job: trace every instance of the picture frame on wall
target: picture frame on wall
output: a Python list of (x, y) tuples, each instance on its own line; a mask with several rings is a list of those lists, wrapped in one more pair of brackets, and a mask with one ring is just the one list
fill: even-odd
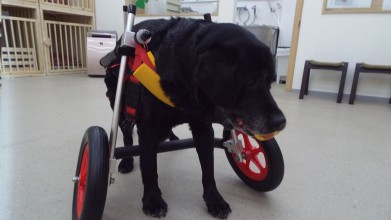
[(323, 8), (322, 13), (325, 14), (358, 13), (391, 13), (391, 0), (324, 0)]

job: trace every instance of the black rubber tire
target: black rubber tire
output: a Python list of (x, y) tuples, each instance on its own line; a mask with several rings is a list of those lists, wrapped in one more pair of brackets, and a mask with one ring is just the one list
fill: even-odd
[(75, 176), (81, 176), (80, 172), (84, 153), (87, 146), (88, 148), (87, 155), (85, 161), (88, 161), (87, 173), (83, 188), (84, 192), (84, 199), (80, 202), (81, 206), (79, 209), (80, 215), (78, 213), (78, 203), (79, 181), (75, 182), (74, 187), (72, 210), (72, 220), (98, 220), (102, 219), (106, 198), (108, 185), (109, 163), (109, 145), (107, 135), (104, 129), (100, 127), (94, 126), (87, 129), (82, 139), (80, 150)]
[(266, 141), (261, 142), (257, 141), (260, 147), (263, 147), (264, 151), (264, 156), (268, 169), (267, 175), (264, 179), (260, 180), (255, 180), (248, 177), (238, 166), (235, 160), (233, 155), (226, 149), (225, 150), (226, 155), (229, 162), (234, 171), (243, 182), (254, 190), (264, 192), (273, 190), (279, 186), (282, 181), (284, 174), (284, 162), (282, 154), (278, 144), (274, 138)]

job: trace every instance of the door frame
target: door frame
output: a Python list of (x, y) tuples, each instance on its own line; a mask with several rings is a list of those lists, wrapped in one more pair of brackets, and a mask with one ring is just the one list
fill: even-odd
[(297, 0), (296, 5), (295, 16), (294, 20), (292, 37), (290, 53), (288, 64), (287, 77), (286, 79), (285, 90), (289, 92), (292, 91), (292, 88), (294, 73), (295, 68), (298, 45), (300, 33), (300, 29), (302, 14), (303, 10), (304, 0)]

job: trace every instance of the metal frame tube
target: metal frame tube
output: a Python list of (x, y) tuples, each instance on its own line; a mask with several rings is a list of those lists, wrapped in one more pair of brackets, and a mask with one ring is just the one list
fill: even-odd
[[(116, 93), (112, 121), (110, 135), (109, 143), (110, 153), (110, 167), (109, 184), (114, 183), (114, 179), (113, 175), (116, 170), (116, 161), (114, 158), (114, 151), (115, 151), (118, 129), (121, 101), (121, 96), (123, 88), (124, 77), (127, 63), (127, 56), (125, 55), (121, 57), (121, 61), (119, 73)], [(129, 5), (127, 10), (128, 15), (127, 20), (125, 32), (127, 31), (131, 31), (134, 23), (136, 8), (134, 5)]]
[[(171, 141), (161, 142), (159, 145), (157, 152), (160, 153), (168, 152), (187, 149), (194, 148), (195, 146), (194, 140), (191, 138), (187, 138), (189, 139), (184, 139)], [(135, 146), (131, 146), (117, 147), (115, 151), (115, 158), (117, 159), (121, 159), (126, 157), (135, 156), (139, 156), (140, 154), (140, 150), (138, 145), (133, 145)], [(225, 149), (227, 148), (223, 146), (223, 139), (219, 138), (214, 138), (214, 147), (217, 148)]]
[(234, 143), (236, 150), (236, 154), (239, 161), (240, 162), (244, 161), (243, 160), (242, 151), (241, 146), (242, 146), (237, 137), (235, 129), (231, 129), (231, 133), (232, 139), (234, 142)]

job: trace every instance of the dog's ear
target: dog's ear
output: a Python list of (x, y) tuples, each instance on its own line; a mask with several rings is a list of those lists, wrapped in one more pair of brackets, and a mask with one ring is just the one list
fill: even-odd
[(233, 49), (228, 48), (222, 45), (215, 45), (207, 50), (201, 53), (198, 60), (196, 72), (196, 81), (202, 93), (211, 100), (215, 104), (227, 108), (232, 107), (236, 97), (237, 89), (235, 85), (235, 71), (237, 71), (238, 65), (238, 60), (235, 60), (237, 56), (237, 52)]

